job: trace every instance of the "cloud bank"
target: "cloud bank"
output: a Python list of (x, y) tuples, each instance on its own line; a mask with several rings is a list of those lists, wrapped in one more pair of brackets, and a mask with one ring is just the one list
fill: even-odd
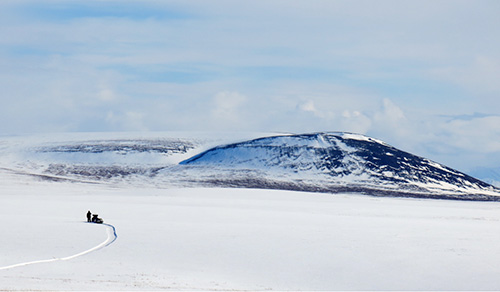
[(478, 166), (488, 167), (500, 165), (499, 95), (500, 59), (499, 19), (500, 3), (496, 1), (367, 1), (320, 0), (312, 2), (273, 0), (260, 2), (211, 1), (73, 1), (55, 0), (43, 2), (24, 0), (0, 2), (0, 103), (0, 134), (76, 131), (125, 131), (222, 130), (296, 132), (333, 130), (357, 132), (377, 137), (399, 147), (466, 171)]

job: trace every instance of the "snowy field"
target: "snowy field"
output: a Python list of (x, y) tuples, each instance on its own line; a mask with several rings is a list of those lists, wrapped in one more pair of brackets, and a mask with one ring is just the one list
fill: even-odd
[[(0, 251), (0, 290), (157, 290), (161, 289), (184, 290), (500, 290), (500, 203), (384, 198), (354, 195), (306, 193), (270, 190), (202, 188), (140, 188), (95, 184), (39, 181), (0, 170)], [(59, 260), (90, 250), (110, 241), (108, 226), (85, 223), (87, 209), (97, 214), (116, 228), (117, 239), (110, 245), (67, 260)], [(13, 265), (50, 259), (54, 261), (5, 268)]]

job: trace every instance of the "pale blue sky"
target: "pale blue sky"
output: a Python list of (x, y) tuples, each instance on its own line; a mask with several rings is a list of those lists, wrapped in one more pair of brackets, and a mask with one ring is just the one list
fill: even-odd
[(279, 0), (259, 1), (61, 1), (4, 0), (0, 2), (0, 100), (0, 135), (27, 133), (82, 131), (129, 131), (216, 130), (300, 132), (319, 131), (350, 131), (377, 137), (397, 147), (432, 159), (468, 172), (477, 166), (500, 167), (500, 0), (409, 1), (338, 1), (332, 0), (292, 1)]

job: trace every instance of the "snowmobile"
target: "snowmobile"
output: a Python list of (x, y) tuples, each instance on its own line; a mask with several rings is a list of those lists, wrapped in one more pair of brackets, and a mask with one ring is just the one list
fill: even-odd
[(101, 224), (105, 221), (102, 220), (104, 219), (98, 218), (98, 214), (93, 214), (92, 217), (91, 222)]

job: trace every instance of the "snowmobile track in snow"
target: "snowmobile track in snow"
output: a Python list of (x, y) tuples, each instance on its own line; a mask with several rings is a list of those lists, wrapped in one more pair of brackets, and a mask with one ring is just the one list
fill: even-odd
[(114, 242), (117, 238), (116, 230), (114, 226), (110, 224), (103, 223), (98, 225), (103, 225), (107, 227), (107, 239), (103, 242), (96, 246), (84, 251), (70, 256), (59, 258), (54, 258), (50, 259), (33, 261), (15, 264), (7, 266), (1, 267), (0, 266), (0, 270), (5, 270), (14, 268), (19, 267), (31, 265), (43, 263), (47, 263), (59, 261), (65, 261), (73, 259), (87, 254), (98, 250), (108, 246)]

